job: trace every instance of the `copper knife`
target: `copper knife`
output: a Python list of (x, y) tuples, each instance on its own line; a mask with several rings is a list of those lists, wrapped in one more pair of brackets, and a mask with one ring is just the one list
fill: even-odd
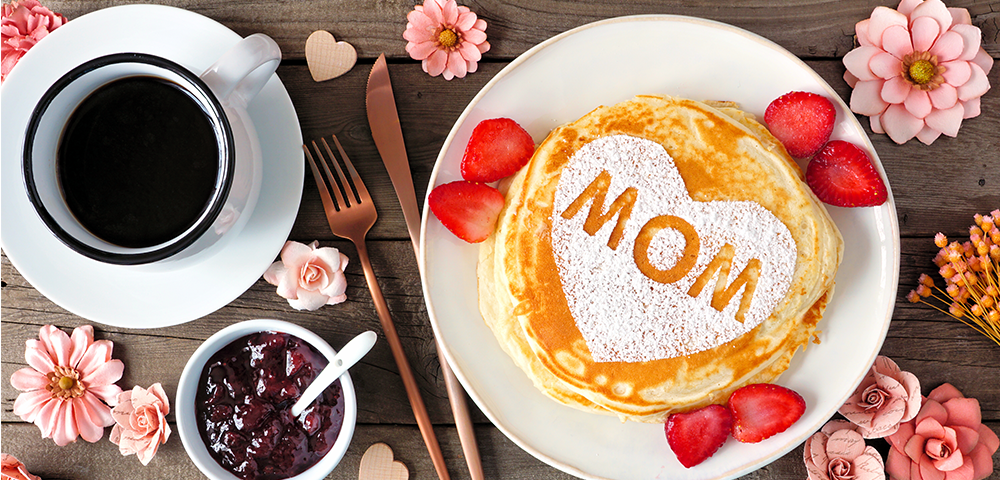
[[(367, 86), (366, 102), (367, 114), (373, 138), (400, 202), (415, 254), (419, 256), (420, 215), (391, 84), (384, 54), (378, 57), (371, 71)], [(440, 342), (435, 340), (437, 351), (464, 455), (473, 480), (483, 480), (481, 462), (465, 397), (465, 393), (443, 354)], [(439, 467), (435, 459), (435, 466), (441, 479), (448, 478), (447, 471)]]

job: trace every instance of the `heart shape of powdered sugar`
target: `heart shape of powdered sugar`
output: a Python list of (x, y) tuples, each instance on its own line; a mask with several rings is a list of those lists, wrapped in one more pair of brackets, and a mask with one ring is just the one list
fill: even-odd
[[(789, 229), (769, 211), (754, 201), (723, 201), (699, 202), (692, 200), (671, 156), (657, 143), (632, 136), (616, 135), (593, 140), (576, 152), (560, 175), (551, 216), (553, 252), (568, 305), (594, 360), (636, 362), (675, 357), (709, 349), (739, 337), (764, 321), (787, 293), (794, 271), (797, 250)], [(684, 276), (669, 283), (656, 281), (638, 268), (635, 252), (636, 238), (648, 221), (665, 216), (678, 217), (695, 229), (699, 243), (696, 262)], [(749, 307), (743, 311), (742, 322), (736, 320), (745, 286), (719, 311), (711, 306), (717, 275), (693, 298), (688, 291), (726, 243), (734, 248), (728, 286), (754, 257), (759, 260), (759, 274)], [(604, 170), (611, 179), (601, 213), (608, 212), (610, 206), (626, 188), (635, 187), (637, 197), (615, 249), (608, 245), (618, 217), (612, 218), (591, 235), (584, 228), (593, 198), (568, 219), (562, 214)], [(679, 229), (663, 228), (646, 244), (640, 242), (640, 249), (656, 269), (669, 272), (682, 259), (687, 242)]]

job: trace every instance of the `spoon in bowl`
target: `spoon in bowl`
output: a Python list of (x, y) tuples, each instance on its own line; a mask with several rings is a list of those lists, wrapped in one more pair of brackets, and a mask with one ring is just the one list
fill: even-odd
[(292, 417), (297, 417), (330, 385), (367, 354), (376, 342), (377, 334), (371, 330), (360, 334), (343, 346), (329, 363), (317, 376), (291, 408)]

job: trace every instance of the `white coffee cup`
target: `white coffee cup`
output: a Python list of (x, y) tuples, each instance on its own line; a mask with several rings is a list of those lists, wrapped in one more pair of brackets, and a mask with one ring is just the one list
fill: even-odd
[[(54, 235), (76, 252), (98, 261), (111, 264), (168, 267), (180, 259), (214, 254), (239, 233), (251, 215), (261, 189), (262, 157), (257, 135), (246, 108), (275, 72), (281, 57), (278, 45), (267, 35), (255, 34), (242, 40), (199, 75), (168, 59), (141, 53), (112, 54), (87, 61), (64, 75), (44, 94), (34, 110), (28, 124), (23, 155), (24, 182), (30, 200), (40, 218)], [(200, 182), (212, 182), (205, 191), (208, 199), (201, 205), (201, 196), (189, 201), (197, 207), (197, 215), (177, 214), (182, 220), (176, 230), (168, 230), (169, 238), (158, 238), (154, 243), (109, 241), (107, 235), (95, 235), (94, 221), (81, 214), (80, 201), (75, 212), (68, 203), (60, 168), (60, 150), (68, 124), (80, 105), (97, 92), (113, 84), (119, 85), (138, 78), (151, 79), (176, 87), (201, 108), (209, 124), (197, 133), (210, 135), (211, 148), (217, 147), (218, 166), (213, 179), (201, 178)], [(155, 223), (151, 219), (109, 215), (116, 228), (131, 236), (130, 229), (146, 228)], [(184, 162), (167, 149), (157, 149), (165, 162)], [(88, 218), (91, 228), (81, 223), (80, 217)], [(129, 205), (116, 199), (107, 204)], [(144, 135), (158, 135), (151, 127)], [(158, 181), (151, 175), (141, 182)], [(97, 189), (95, 195), (104, 195), (103, 190)]]

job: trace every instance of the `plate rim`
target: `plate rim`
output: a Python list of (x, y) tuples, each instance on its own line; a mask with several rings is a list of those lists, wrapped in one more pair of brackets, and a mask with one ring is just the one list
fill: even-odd
[[(762, 45), (796, 63), (830, 94), (831, 99), (849, 113), (850, 109), (830, 85), (802, 60), (778, 44), (760, 35), (735, 26), (714, 20), (674, 14), (644, 14), (608, 18), (579, 26), (558, 34), (532, 47), (517, 57), (490, 79), (471, 100), (455, 122), (442, 146), (429, 179), (424, 201), (427, 206), (427, 197), (435, 185), (444, 160), (461, 127), (478, 104), (496, 85), (519, 66), (544, 49), (568, 37), (590, 29), (625, 22), (672, 22), (691, 23), (735, 33), (751, 41)], [(854, 115), (850, 114), (844, 121), (852, 122), (861, 132), (861, 139), (871, 154), (873, 163), (885, 182), (889, 195), (885, 205), (889, 213), (876, 223), (887, 226), (893, 252), (885, 252), (889, 261), (891, 278), (885, 288), (888, 301), (876, 347), (869, 357), (869, 365), (878, 356), (887, 334), (893, 314), (898, 286), (900, 262), (899, 254), (900, 246), (898, 222), (893, 194), (883, 167), (869, 136)], [(484, 406), (484, 401), (461, 369), (453, 368), (455, 375), (483, 413), (507, 438), (537, 459), (561, 471), (581, 478), (596, 479), (604, 478), (583, 471), (578, 468), (553, 459), (514, 434), (499, 420), (499, 416)], [(430, 218), (430, 209), (424, 209), (421, 220), (420, 251), (419, 261), (424, 297), (433, 331), (438, 338), (442, 337), (427, 278), (428, 265), (425, 246), (427, 242), (427, 224)], [(729, 478), (747, 473), (766, 466), (798, 446), (817, 430), (813, 430), (788, 441), (786, 445), (756, 463), (740, 465), (723, 474), (720, 478)], [(447, 343), (440, 341), (442, 352), (450, 365), (457, 365), (455, 354)], [(867, 371), (859, 373), (853, 383), (854, 389), (862, 381)], [(842, 395), (837, 404), (842, 404), (853, 392), (853, 388)], [(882, 218), (882, 208), (876, 207), (874, 215)], [(836, 412), (836, 408), (822, 416), (831, 418)], [(475, 316), (481, 320), (481, 315), (477, 311)]]

